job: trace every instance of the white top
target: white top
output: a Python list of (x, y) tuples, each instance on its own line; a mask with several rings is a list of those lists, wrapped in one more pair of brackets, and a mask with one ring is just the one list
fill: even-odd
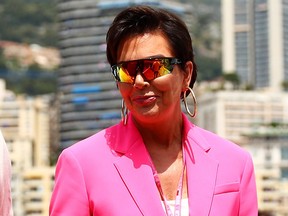
[[(184, 199), (182, 199), (181, 202), (181, 216), (189, 216), (189, 207), (188, 198)], [(175, 207), (175, 200), (167, 200), (167, 203), (171, 209), (172, 213), (174, 213)], [(163, 201), (161, 202), (164, 210), (165, 212), (165, 206)]]
[(9, 156), (9, 153), (4, 139), (0, 130), (0, 215), (7, 216), (12, 215), (11, 193), (10, 183), (11, 177), (11, 164)]

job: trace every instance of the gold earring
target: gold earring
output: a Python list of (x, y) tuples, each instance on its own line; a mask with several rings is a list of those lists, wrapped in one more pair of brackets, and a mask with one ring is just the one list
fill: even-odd
[(126, 106), (125, 107), (125, 103), (123, 99), (122, 98), (121, 111), (121, 116), (123, 124), (123, 125), (127, 125), (128, 116), (127, 113), (128, 115), (128, 110)]
[[(197, 103), (195, 95), (193, 91), (189, 86), (188, 89), (187, 88), (183, 95), (183, 100), (185, 108), (187, 112), (192, 118), (196, 116), (197, 108)], [(193, 102), (193, 112), (192, 114), (188, 107), (186, 99), (186, 92), (189, 90), (190, 91), (192, 96)]]

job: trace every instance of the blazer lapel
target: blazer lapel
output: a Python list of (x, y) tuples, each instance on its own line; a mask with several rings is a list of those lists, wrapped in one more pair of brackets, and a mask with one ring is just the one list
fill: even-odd
[(189, 205), (189, 216), (205, 216), (209, 215), (210, 210), (212, 203), (215, 186), (216, 182), (218, 167), (218, 162), (210, 157), (208, 153), (211, 147), (207, 141), (198, 130), (197, 128), (189, 123), (189, 125), (186, 124), (186, 136), (185, 148), (187, 172), (187, 177)]
[[(213, 196), (215, 186), (218, 164), (213, 161), (208, 157), (202, 156), (197, 157), (194, 161), (192, 160), (187, 160), (188, 193), (189, 201), (190, 216), (208, 215), (211, 207)], [(197, 152), (198, 151), (194, 151), (196, 156)]]
[(159, 193), (156, 186), (153, 175), (146, 149), (143, 142), (139, 141), (133, 145), (133, 146), (126, 154), (119, 158), (114, 164), (120, 175), (123, 181), (133, 198), (136, 204), (143, 215), (155, 215), (160, 216), (165, 215), (161, 203)]
[(114, 161), (114, 165), (118, 172), (120, 176), (143, 216), (150, 215), (164, 216), (165, 214), (161, 202), (160, 196), (154, 180), (153, 174), (150, 162), (148, 153), (141, 137), (132, 120), (132, 116), (130, 114), (128, 117), (128, 122), (126, 126), (123, 126), (122, 123), (111, 129), (109, 129), (113, 131), (108, 131), (107, 136), (108, 142), (118, 155), (122, 155)]

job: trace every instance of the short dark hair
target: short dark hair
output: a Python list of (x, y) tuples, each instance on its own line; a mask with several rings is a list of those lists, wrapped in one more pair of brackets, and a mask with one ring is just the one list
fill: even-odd
[(193, 72), (190, 84), (190, 88), (193, 88), (197, 75), (197, 66), (194, 60), (194, 56), (192, 44), (192, 40), (186, 25), (178, 16), (166, 10), (142, 5), (143, 6), (133, 6), (126, 9), (119, 13), (115, 18), (106, 35), (107, 49), (106, 53), (108, 61), (111, 65), (117, 64), (117, 55), (119, 47), (123, 41), (131, 37), (153, 32), (160, 31), (167, 39), (173, 51), (175, 56), (184, 62), (180, 65), (183, 70), (185, 69), (185, 63), (188, 61), (192, 61), (193, 65)]

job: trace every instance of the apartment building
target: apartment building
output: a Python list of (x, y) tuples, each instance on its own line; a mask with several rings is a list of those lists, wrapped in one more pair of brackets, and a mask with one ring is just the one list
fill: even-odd
[(288, 82), (288, 42), (288, 0), (222, 0), (222, 59), (223, 71), (226, 73), (236, 72), (241, 80), (242, 85), (250, 88), (261, 89), (271, 89), (277, 91), (281, 90), (283, 82)]
[(270, 212), (277, 216), (288, 216), (288, 125), (275, 124), (273, 125), (263, 125), (258, 127), (246, 134), (246, 138), (242, 145), (251, 153), (254, 162), (257, 185), (258, 198), (259, 208), (261, 211)]
[(51, 186), (53, 182), (54, 168), (49, 166), (49, 146), (50, 136), (49, 132), (50, 128), (49, 111), (49, 97), (38, 97), (34, 98), (23, 96), (17, 96), (5, 88), (5, 82), (0, 79), (0, 128), (6, 141), (10, 155), (12, 166), (12, 181), (11, 185), (12, 189), (13, 209), (15, 216), (34, 215), (42, 216), (47, 215), (49, 203), (49, 198), (51, 194)]
[(215, 92), (209, 92), (205, 93), (198, 98), (198, 107), (199, 105), (197, 122), (200, 126), (218, 134), (221, 136), (239, 143), (243, 139), (243, 134), (248, 133), (255, 127), (256, 127), (260, 124), (283, 123), (288, 123), (288, 93), (286, 92), (240, 91), (217, 91)]
[(23, 172), (23, 191), (22, 189), (23, 196), (23, 215), (28, 216), (32, 216), (38, 215), (40, 216), (49, 215), (49, 205), (51, 196), (51, 192), (53, 188), (54, 182), (54, 167), (45, 166), (47, 167), (34, 167)]

